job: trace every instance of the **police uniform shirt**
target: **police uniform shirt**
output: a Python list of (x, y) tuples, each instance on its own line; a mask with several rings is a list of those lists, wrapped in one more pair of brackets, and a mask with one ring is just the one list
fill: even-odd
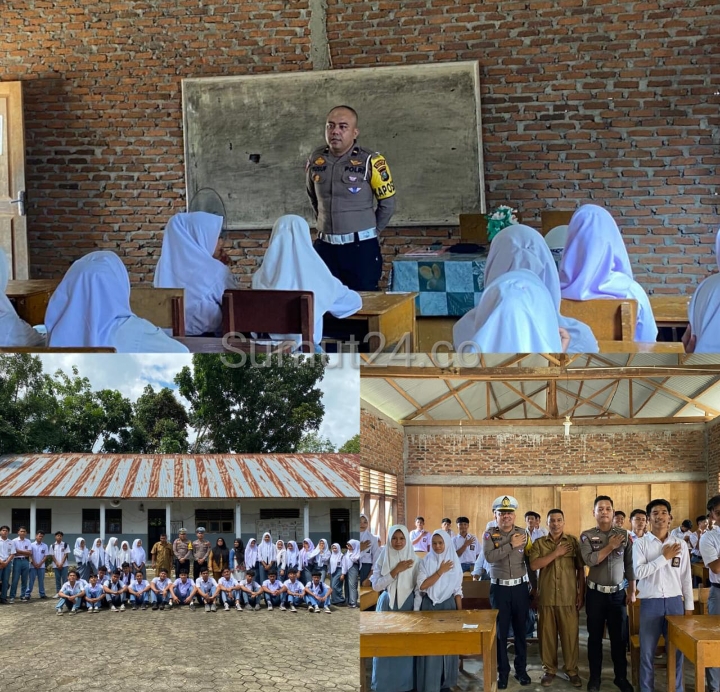
[[(716, 526), (712, 529), (705, 532), (700, 539), (699, 544), (701, 555), (705, 566), (709, 566), (710, 563), (720, 559), (720, 527)], [(709, 569), (709, 579), (712, 584), (720, 584), (720, 575)]]
[(452, 539), (455, 551), (457, 552), (464, 544), (467, 538), (472, 538), (473, 540), (459, 557), (460, 562), (463, 564), (474, 564), (481, 550), (479, 539), (470, 533), (465, 536), (458, 534)]
[[(387, 162), (382, 155), (355, 144), (349, 151), (339, 157), (335, 157), (326, 146), (316, 149), (307, 161), (306, 170), (306, 189), (317, 218), (317, 231), (327, 234), (348, 234), (376, 228), (378, 232), (383, 231), (395, 210), (395, 188)], [(379, 209), (374, 209), (375, 199)]]
[[(502, 532), (499, 527), (492, 528), (484, 534), (482, 548), (485, 558), (490, 565), (490, 578), (495, 579), (508, 580), (521, 578), (527, 575), (526, 552), (532, 544), (529, 536), (524, 528), (514, 526), (509, 532)], [(513, 548), (511, 544), (512, 535), (521, 535), (524, 541), (520, 548)]]
[[(580, 550), (583, 561), (589, 568), (588, 580), (603, 586), (619, 586), (626, 578), (629, 582), (635, 580), (632, 558), (632, 542), (627, 531), (621, 528), (613, 527), (607, 532), (602, 531), (597, 527), (582, 532), (580, 539)], [(603, 562), (598, 562), (598, 553), (608, 544), (610, 537), (615, 534), (622, 535), (623, 541), (619, 548), (611, 552)]]

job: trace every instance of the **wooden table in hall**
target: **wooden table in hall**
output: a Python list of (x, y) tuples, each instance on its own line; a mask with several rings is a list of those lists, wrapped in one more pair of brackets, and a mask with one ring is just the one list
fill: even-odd
[(691, 297), (686, 295), (680, 296), (676, 296), (655, 295), (649, 297), (655, 321), (658, 326), (679, 327), (688, 325), (688, 307)]
[(5, 292), (20, 317), (32, 326), (44, 323), (46, 309), (51, 295), (60, 283), (60, 279), (42, 279), (38, 280), (10, 280)]
[(371, 587), (360, 586), (359, 591), (360, 610), (368, 610), (374, 607), (377, 603), (380, 594)]
[[(366, 690), (365, 658), (382, 657), (444, 655), (481, 655), (483, 663), (483, 692), (497, 692), (497, 651), (496, 626), (497, 610), (469, 610), (461, 611), (360, 612), (361, 689)], [(477, 625), (477, 628), (463, 629), (464, 624)]]
[(692, 616), (665, 616), (668, 623), (667, 652), (667, 665), (668, 675), (667, 686), (668, 692), (676, 692), (676, 685), (674, 673), (675, 668), (676, 652), (680, 650), (695, 667), (695, 692), (705, 692), (705, 669), (711, 667), (720, 667), (720, 616), (714, 615), (694, 615)]
[(679, 342), (646, 342), (624, 341), (598, 341), (599, 353), (673, 353), (684, 354), (684, 349), (683, 344)]

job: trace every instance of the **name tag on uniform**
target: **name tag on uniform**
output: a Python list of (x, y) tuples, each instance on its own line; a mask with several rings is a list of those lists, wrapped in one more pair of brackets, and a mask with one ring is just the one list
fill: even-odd
[(671, 562), (672, 567), (679, 568), (680, 566), (680, 557), (674, 557)]
[(590, 540), (591, 547), (593, 551), (599, 551), (601, 548), (601, 541), (600, 537), (591, 537)]

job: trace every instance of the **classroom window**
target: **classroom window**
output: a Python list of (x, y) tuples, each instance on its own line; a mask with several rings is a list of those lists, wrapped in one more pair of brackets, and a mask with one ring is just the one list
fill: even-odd
[(22, 508), (18, 509), (13, 508), (11, 514), (11, 530), (12, 534), (17, 534), (19, 527), (24, 526), (30, 532), (30, 510)]
[(196, 525), (204, 527), (208, 533), (234, 533), (234, 509), (195, 509), (195, 516)]
[(113, 534), (117, 534), (122, 533), (122, 509), (105, 509), (106, 529), (106, 533)]
[[(30, 509), (12, 509), (11, 516), (11, 531), (16, 534), (20, 526), (26, 526), (29, 536), (31, 531), (30, 522)], [(36, 531), (42, 531), (47, 535), (51, 535), (51, 529), (52, 509), (36, 509)]]
[(282, 508), (278, 509), (260, 509), (260, 521), (276, 519), (293, 519), (300, 518), (300, 510), (297, 508)]
[(100, 508), (96, 509), (82, 509), (82, 532), (85, 534), (100, 534)]
[(361, 466), (360, 473), (360, 503), (364, 513), (368, 516), (372, 533), (380, 536), (384, 540), (389, 527), (393, 525), (397, 507), (397, 479), (395, 475), (367, 468)]

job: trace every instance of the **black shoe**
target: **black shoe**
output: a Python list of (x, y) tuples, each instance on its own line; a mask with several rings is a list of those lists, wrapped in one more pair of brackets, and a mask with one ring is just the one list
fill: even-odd
[(524, 672), (514, 674), (515, 679), (521, 684), (519, 685), (525, 686), (531, 684), (531, 679), (527, 673), (528, 672), (522, 671)]
[(599, 692), (600, 688), (600, 680), (591, 678), (588, 682), (587, 687), (587, 692)]
[(497, 683), (497, 687), (502, 690), (507, 689), (508, 683), (508, 674), (498, 674)]
[(614, 684), (623, 692), (634, 692), (634, 689), (631, 683), (626, 679), (615, 679)]
[(158, 607), (157, 603), (152, 606), (152, 610), (158, 610), (159, 606)]

